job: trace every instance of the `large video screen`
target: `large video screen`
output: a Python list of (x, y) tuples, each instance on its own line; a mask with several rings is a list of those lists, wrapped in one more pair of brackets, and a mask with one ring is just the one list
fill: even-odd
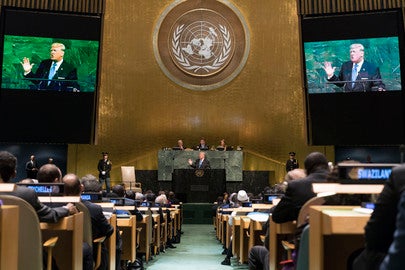
[[(360, 39), (338, 40), (325, 41), (305, 42), (304, 47), (307, 85), (309, 94), (323, 93), (381, 91), (398, 91), (402, 90), (401, 83), (401, 76), (399, 48), (399, 40), (397, 36), (392, 37), (387, 37)], [(350, 46), (354, 48), (356, 44), (361, 48), (363, 61), (352, 79), (352, 69), (353, 63), (350, 58)], [(329, 64), (333, 71), (333, 75), (329, 79), (324, 66)], [(345, 68), (349, 65), (350, 69)], [(355, 50), (353, 49), (352, 55)]]
[(1, 14), (1, 29), (0, 52), (1, 61), (0, 120), (6, 132), (0, 132), (0, 142), (24, 143), (28, 142), (43, 143), (94, 143), (94, 133), (98, 79), (101, 26), (101, 15), (80, 14), (2, 7)]
[[(91, 40), (83, 40), (52, 38), (46, 37), (23, 36), (5, 35), (3, 45), (2, 88), (8, 89), (45, 90), (89, 92), (94, 92), (96, 87), (99, 45), (99, 41)], [(63, 55), (63, 62), (52, 78), (49, 78), (50, 65), (52, 44), (59, 44), (65, 47)], [(24, 75), (25, 71), (23, 66), (25, 58), (34, 76)], [(48, 64), (48, 68), (44, 69), (41, 66)], [(67, 64), (69, 70), (65, 69)], [(73, 75), (68, 73), (73, 72)]]
[(313, 145), (374, 145), (401, 144), (405, 142), (404, 101), (403, 81), (404, 72), (400, 65), (404, 60), (404, 31), (402, 10), (386, 10), (379, 12), (371, 12), (336, 14), (317, 16), (301, 16), (301, 24), (304, 85), (306, 93), (308, 142)]

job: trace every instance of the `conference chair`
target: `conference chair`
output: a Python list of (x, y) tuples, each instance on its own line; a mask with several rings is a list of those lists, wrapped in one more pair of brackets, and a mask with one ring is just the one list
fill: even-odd
[(94, 269), (96, 269), (100, 266), (101, 262), (102, 243), (105, 241), (106, 237), (104, 236), (93, 240), (92, 237), (92, 231), (91, 216), (89, 211), (85, 205), (81, 202), (74, 203), (80, 212), (83, 212), (83, 241), (87, 243), (94, 251), (93, 246), (97, 246), (97, 253), (96, 260), (94, 265)]
[(141, 183), (137, 183), (136, 180), (135, 171), (135, 167), (133, 166), (121, 166), (122, 182), (125, 184), (126, 188), (127, 189), (135, 191), (133, 192), (138, 192), (142, 193)]
[(28, 202), (18, 197), (10, 195), (0, 195), (0, 199), (4, 205), (16, 205), (19, 207), (18, 248), (18, 265), (17, 269), (22, 270), (28, 269), (39, 270), (43, 270), (43, 247), (46, 251), (47, 255), (47, 270), (52, 270), (52, 251), (57, 242), (58, 237), (52, 237), (43, 244), (42, 243), (42, 236), (39, 219), (35, 210)]
[[(309, 211), (311, 206), (319, 205), (323, 205), (325, 202), (325, 197), (314, 197), (309, 200), (302, 206), (297, 219), (297, 232), (301, 231), (300, 237), (301, 237), (306, 227), (305, 236), (306, 241), (308, 238), (308, 234), (309, 232), (307, 227), (309, 223)], [(297, 249), (296, 245), (287, 240), (283, 240), (282, 243), (283, 248), (287, 251), (287, 260), (280, 263), (287, 264), (293, 263), (292, 252)], [(301, 245), (301, 238), (300, 241), (300, 248), (304, 249), (303, 252), (298, 255), (298, 259), (301, 256), (308, 256), (308, 244), (305, 246), (303, 242)], [(308, 258), (300, 258), (301, 264), (301, 268), (304, 263), (306, 259), (308, 262)]]

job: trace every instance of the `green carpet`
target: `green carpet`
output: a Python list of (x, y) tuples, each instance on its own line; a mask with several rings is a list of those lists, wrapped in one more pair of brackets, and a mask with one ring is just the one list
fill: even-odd
[(183, 204), (183, 223), (186, 224), (213, 224), (213, 215), (212, 204), (208, 203), (187, 203)]
[(224, 266), (220, 264), (226, 256), (221, 254), (222, 250), (222, 246), (216, 238), (215, 230), (212, 224), (184, 224), (182, 228), (183, 232), (181, 239), (181, 243), (174, 245), (178, 248), (172, 249), (167, 249), (166, 252), (156, 256), (147, 264), (144, 265), (147, 270), (231, 270), (235, 269), (239, 270), (247, 270), (248, 268), (247, 264), (239, 265), (235, 258), (231, 259), (232, 266)]

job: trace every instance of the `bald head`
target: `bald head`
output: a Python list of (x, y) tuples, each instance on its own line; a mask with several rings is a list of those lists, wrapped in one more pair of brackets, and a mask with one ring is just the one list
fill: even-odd
[(64, 195), (69, 196), (78, 196), (81, 194), (82, 190), (82, 186), (78, 177), (74, 174), (68, 174), (64, 176), (62, 180), (64, 184)]
[(46, 164), (42, 166), (41, 166), (37, 174), (37, 179), (39, 183), (46, 183), (61, 182), (62, 178), (62, 174), (60, 170), (56, 165), (52, 164)]

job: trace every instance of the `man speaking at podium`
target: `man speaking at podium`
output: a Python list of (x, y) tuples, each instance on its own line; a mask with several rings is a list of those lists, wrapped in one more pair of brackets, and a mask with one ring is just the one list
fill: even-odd
[(350, 61), (344, 62), (337, 77), (334, 73), (336, 67), (332, 67), (332, 63), (326, 61), (323, 68), (327, 75), (327, 80), (331, 82), (337, 82), (333, 84), (344, 88), (344, 92), (362, 92), (375, 90), (378, 91), (385, 91), (385, 86), (381, 79), (379, 68), (370, 62), (364, 60), (364, 45), (357, 43), (350, 45)]
[(74, 66), (64, 61), (65, 45), (61, 43), (52, 43), (50, 51), (50, 59), (42, 60), (35, 73), (31, 70), (35, 64), (30, 62), (29, 58), (25, 57), (23, 59), (22, 66), (24, 70), (24, 77), (29, 79), (35, 85), (35, 89), (40, 90), (50, 90), (74, 92), (79, 92), (80, 88), (77, 82), (77, 71)]
[(202, 152), (202, 150), (199, 154), (199, 159), (197, 159), (193, 164), (193, 162), (190, 158), (188, 161), (189, 165), (194, 168), (197, 169), (210, 169), (210, 163), (205, 157), (205, 152)]

